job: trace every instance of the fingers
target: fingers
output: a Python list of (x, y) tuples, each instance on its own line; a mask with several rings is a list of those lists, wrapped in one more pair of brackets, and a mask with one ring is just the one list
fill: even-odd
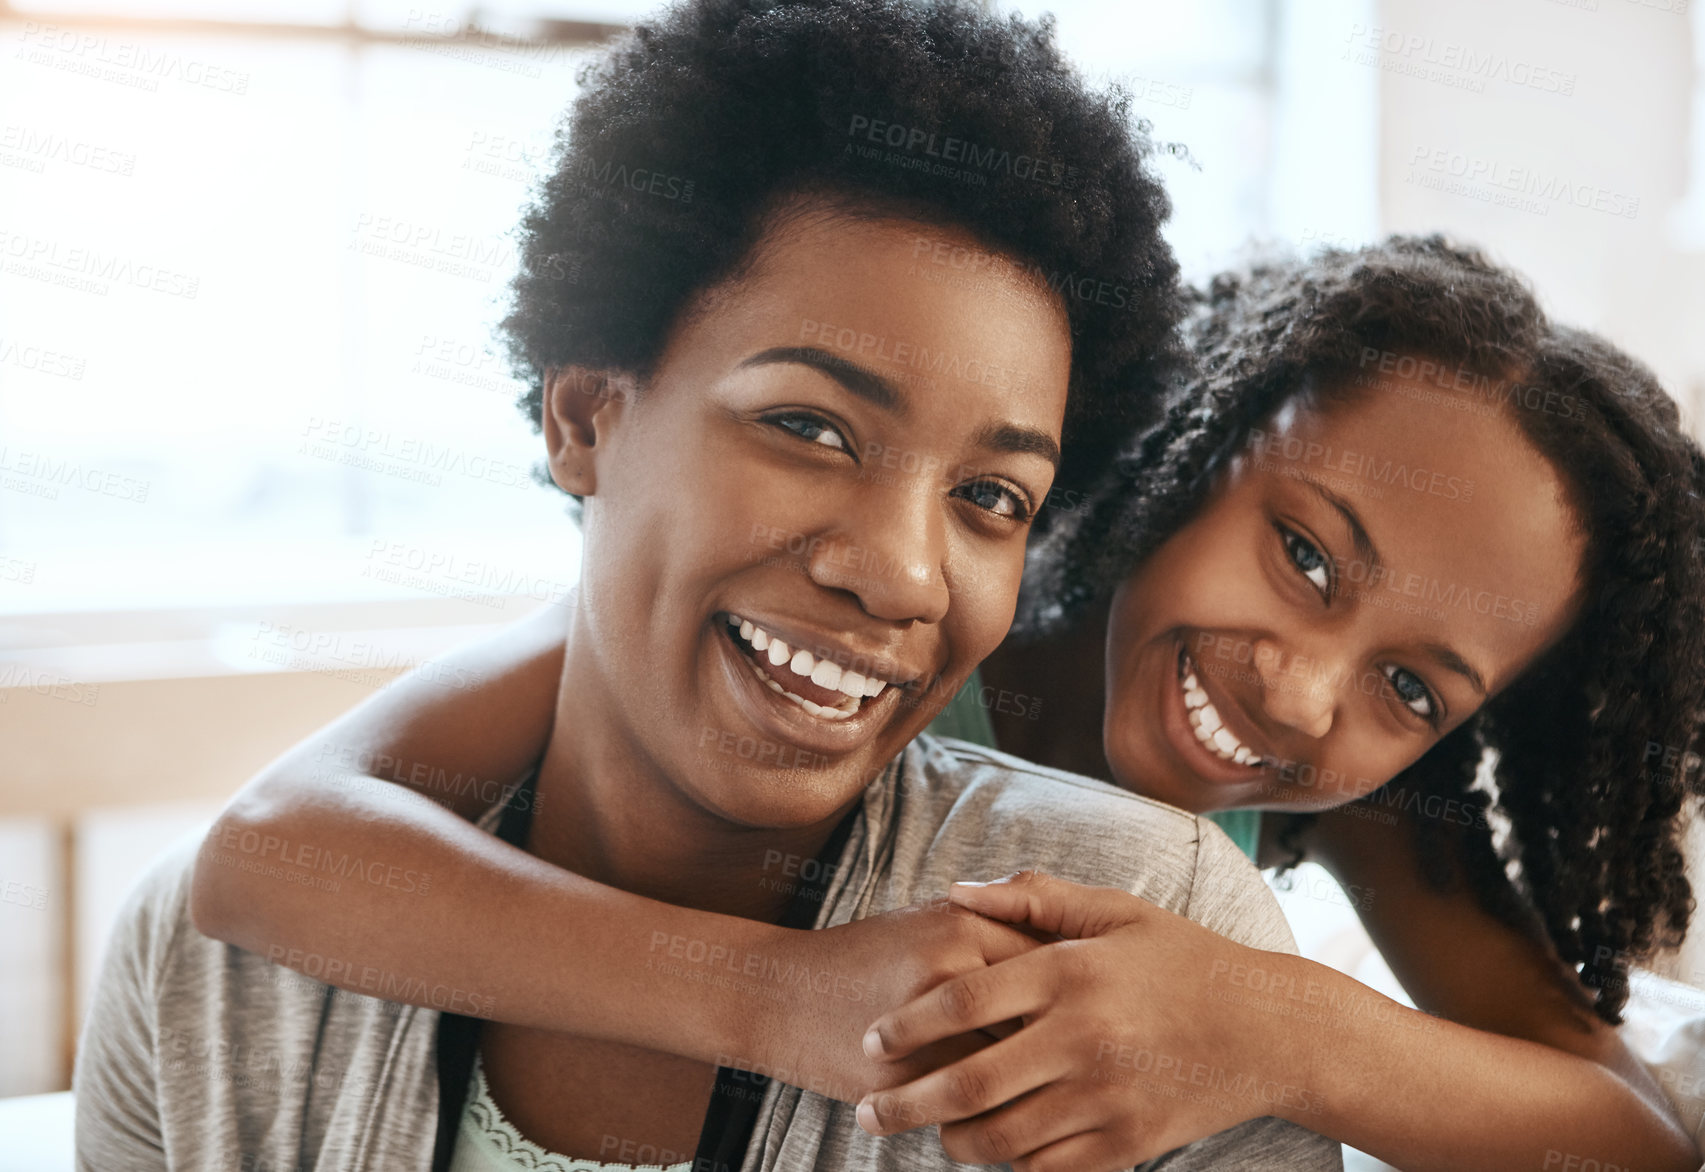
[(1140, 918), (1149, 903), (1118, 889), (1085, 886), (1033, 871), (1025, 871), (988, 883), (955, 883), (947, 896), (955, 904), (1007, 923), (1027, 923), (1037, 929), (1074, 939), (1097, 935)]
[(1032, 1092), (1000, 1108), (966, 1120), (942, 1124), (940, 1130), (942, 1147), (953, 1160), (975, 1164), (1009, 1164), (1094, 1126), (1083, 1095), (1057, 1083)]
[(1050, 1144), (1022, 1157), (1010, 1161), (1015, 1172), (1116, 1172), (1147, 1161), (1169, 1149), (1149, 1150), (1149, 1146), (1123, 1142), (1105, 1130), (1082, 1132)]
[(863, 1045), (866, 1055), (883, 1061), (901, 1058), (930, 1043), (1038, 1013), (1052, 1001), (1053, 981), (1050, 970), (1056, 955), (1042, 949), (988, 968), (974, 970), (950, 979), (877, 1019), (864, 1036)]
[(860, 1127), (874, 1135), (887, 1135), (929, 1123), (945, 1124), (977, 1116), (1069, 1074), (1070, 1057), (1045, 1043), (1038, 1044), (1032, 1031), (1021, 1032), (903, 1086), (868, 1096), (858, 1106), (857, 1116)]

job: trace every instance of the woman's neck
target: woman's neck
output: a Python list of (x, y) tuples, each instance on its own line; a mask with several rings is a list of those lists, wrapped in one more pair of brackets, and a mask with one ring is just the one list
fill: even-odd
[(798, 828), (756, 828), (736, 825), (701, 806), (651, 759), (617, 712), (611, 710), (610, 689), (599, 686), (573, 653), (572, 638), (558, 694), (557, 714), (540, 767), (527, 850), (535, 856), (601, 883), (673, 904), (771, 922), (782, 918), (804, 861), (816, 858), (846, 808), (823, 822)]
[(1036, 763), (1112, 782), (1103, 747), (1103, 724), (1106, 701), (1105, 643), (1110, 605), (1102, 602), (1091, 609), (1067, 632), (1039, 641), (1021, 642), (1009, 637), (980, 667), (984, 685), (1027, 700), (991, 706), (990, 713), (998, 748)]

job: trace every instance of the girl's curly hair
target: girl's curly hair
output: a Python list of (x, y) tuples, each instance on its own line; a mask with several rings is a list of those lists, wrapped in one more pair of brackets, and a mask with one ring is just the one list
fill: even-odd
[(960, 228), (1053, 289), (1067, 310), (1073, 352), (1056, 499), (1072, 500), (1104, 471), (1121, 438), (1152, 412), (1184, 358), (1176, 330), (1184, 310), (1176, 262), (1160, 231), (1171, 205), (1150, 166), (1155, 147), (1133, 122), (1128, 92), (1092, 88), (1059, 53), (1050, 18), (994, 17), (972, 0), (679, 0), (617, 41), (581, 79), (582, 88), (558, 131), (553, 165), (519, 226), (521, 263), (503, 330), (514, 372), (530, 387), (519, 406), (539, 426), (542, 372), (566, 364), (622, 370), (646, 380), (675, 322), (698, 294), (745, 270), (754, 244), (793, 195), (815, 195), (842, 212)]
[[(1101, 599), (1196, 513), (1227, 459), (1291, 397), (1308, 393), (1327, 403), (1377, 391), (1366, 372), (1391, 358), (1453, 372), (1454, 385), (1495, 403), (1561, 474), (1586, 541), (1583, 610), (1569, 631), (1526, 672), (1369, 800), (1454, 813), (1413, 819), (1427, 880), (1441, 890), (1466, 881), (1483, 907), (1519, 931), (1540, 931), (1594, 994), (1594, 1009), (1609, 1023), (1621, 1020), (1629, 962), (1680, 940), (1694, 903), (1678, 845), (1683, 797), (1701, 794), (1696, 751), (1705, 711), (1705, 463), (1672, 401), (1649, 370), (1602, 339), (1549, 323), (1520, 278), (1435, 235), (1257, 265), (1245, 274), (1219, 277), (1200, 295), (1187, 329), (1201, 367), (1169, 400), (1162, 420), (1142, 432), (1078, 512), (1035, 544), (1020, 613), (1023, 633), (1033, 636), (1070, 621)], [(1500, 851), (1493, 828), (1507, 818), (1510, 842)]]

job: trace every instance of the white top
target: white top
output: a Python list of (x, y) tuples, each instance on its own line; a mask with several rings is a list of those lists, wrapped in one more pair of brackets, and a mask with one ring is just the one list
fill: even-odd
[(612, 1163), (561, 1155), (547, 1150), (523, 1136), (505, 1116), (492, 1098), (480, 1059), (476, 1053), (467, 1104), (457, 1136), (450, 1165), (450, 1172), (691, 1172), (692, 1160), (667, 1165)]

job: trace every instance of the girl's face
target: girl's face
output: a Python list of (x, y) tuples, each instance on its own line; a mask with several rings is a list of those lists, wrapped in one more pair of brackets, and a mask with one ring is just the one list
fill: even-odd
[[(1065, 310), (1048, 290), (1007, 264), (975, 282), (944, 282), (931, 258), (942, 249), (981, 249), (964, 233), (900, 221), (863, 222), (826, 214), (795, 222), (760, 242), (756, 267), (703, 302), (673, 333), (649, 385), (636, 397), (587, 398), (567, 375), (552, 378), (547, 435), (559, 484), (588, 492), (578, 460), (596, 472), (585, 506), (583, 573), (574, 641), (590, 649), (597, 691), (633, 752), (691, 803), (742, 826), (808, 826), (839, 811), (914, 737), (1005, 635), (1013, 616), (1030, 517), (1043, 502), (1055, 474), (1071, 357)], [(564, 431), (583, 426), (596, 443), (566, 445)]]
[(1198, 513), (1120, 586), (1112, 604), (1107, 642), (1104, 747), (1116, 778), (1126, 787), (1195, 812), (1238, 807), (1308, 810), (1344, 804), (1387, 782), (1467, 718), (1565, 632), (1578, 611), (1578, 574), (1585, 545), (1556, 470), (1526, 442), (1509, 414), (1469, 414), (1422, 385), (1388, 380), (1341, 404), (1318, 408), (1294, 400), (1233, 459)]

